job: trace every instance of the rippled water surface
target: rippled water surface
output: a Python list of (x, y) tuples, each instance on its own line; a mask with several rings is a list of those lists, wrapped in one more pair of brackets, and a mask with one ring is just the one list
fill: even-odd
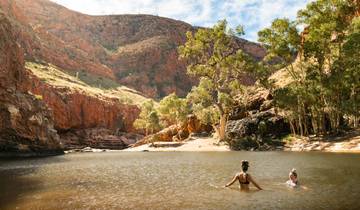
[[(5, 160), (0, 160), (0, 209), (176, 209), (360, 209), (360, 155), (354, 154), (269, 152), (205, 152), (201, 153), (183, 152), (109, 152), (99, 153), (73, 154), (39, 159)], [(250, 167), (249, 172), (265, 190), (259, 191), (254, 189), (249, 192), (241, 192), (237, 189), (237, 185), (230, 189), (221, 187), (239, 170), (242, 158), (250, 161)], [(303, 188), (290, 189), (284, 184), (287, 179), (288, 171), (296, 166)]]

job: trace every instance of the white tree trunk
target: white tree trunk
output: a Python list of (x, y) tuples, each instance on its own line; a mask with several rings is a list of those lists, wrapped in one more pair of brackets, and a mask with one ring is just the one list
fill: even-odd
[(226, 115), (224, 114), (220, 116), (219, 132), (219, 141), (224, 141), (226, 138), (225, 133), (227, 118), (226, 120)]

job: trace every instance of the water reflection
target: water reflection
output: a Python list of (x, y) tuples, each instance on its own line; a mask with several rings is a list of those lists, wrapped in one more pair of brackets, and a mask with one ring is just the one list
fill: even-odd
[[(359, 155), (351, 154), (305, 153), (275, 152), (208, 152), (198, 153), (186, 152), (150, 153), (117, 152), (113, 153), (89, 154), (75, 154), (39, 159), (8, 161), (0, 161), (0, 209), (67, 209), (238, 209), (243, 208), (252, 209), (356, 209), (360, 207), (358, 200), (360, 193), (360, 183), (357, 176), (360, 172)], [(250, 161), (249, 171), (265, 190), (263, 191), (252, 190), (248, 193), (240, 192), (236, 186), (230, 189), (222, 188), (240, 168), (240, 162), (243, 158)], [(290, 189), (284, 184), (287, 179), (289, 169), (297, 167), (300, 182), (308, 189)]]

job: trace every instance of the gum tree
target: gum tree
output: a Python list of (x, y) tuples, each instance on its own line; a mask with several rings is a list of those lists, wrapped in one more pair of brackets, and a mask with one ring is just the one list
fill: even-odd
[(212, 122), (218, 134), (220, 141), (225, 140), (225, 129), (227, 121), (227, 117), (231, 106), (233, 102), (233, 96), (239, 93), (240, 89), (240, 78), (255, 66), (249, 56), (239, 49), (236, 36), (240, 36), (244, 34), (242, 27), (237, 27), (235, 31), (228, 29), (227, 22), (223, 20), (211, 28), (200, 29), (195, 33), (187, 32), (187, 41), (184, 45), (179, 47), (180, 58), (185, 59), (188, 63), (187, 70), (188, 74), (199, 78), (200, 82), (199, 87), (194, 88), (191, 94), (200, 91), (205, 98), (195, 98), (190, 96), (193, 108), (198, 109), (200, 107), (208, 111), (206, 115), (211, 117), (209, 119), (213, 118)]
[(161, 129), (159, 117), (157, 111), (156, 111), (154, 102), (152, 100), (148, 100), (141, 105), (141, 111), (139, 115), (139, 117), (134, 123), (134, 127), (138, 129), (144, 129), (145, 131), (145, 135), (151, 134)]
[(163, 98), (159, 103), (158, 111), (161, 120), (164, 125), (167, 126), (174, 124), (181, 123), (185, 121), (187, 116), (190, 112), (189, 106), (184, 98), (180, 98), (174, 93), (171, 94)]

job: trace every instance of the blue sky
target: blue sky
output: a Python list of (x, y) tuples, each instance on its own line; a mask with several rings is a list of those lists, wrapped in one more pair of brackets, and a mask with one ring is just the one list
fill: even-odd
[(244, 26), (246, 34), (244, 38), (254, 41), (257, 41), (257, 31), (270, 25), (271, 21), (276, 18), (283, 17), (294, 19), (298, 10), (305, 7), (311, 0), (222, 0), (134, 0), (50, 0), (60, 4), (70, 9), (78, 11), (86, 14), (95, 15), (118, 14), (149, 14), (167, 17), (187, 22), (193, 25), (206, 27), (214, 25), (220, 19), (226, 18), (232, 28), (240, 24)]

